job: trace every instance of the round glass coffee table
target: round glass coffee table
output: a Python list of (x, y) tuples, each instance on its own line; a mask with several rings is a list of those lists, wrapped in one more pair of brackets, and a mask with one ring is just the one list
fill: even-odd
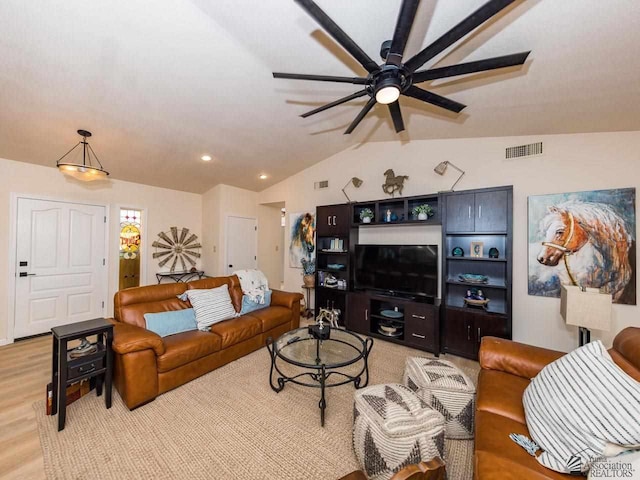
[[(267, 348), (271, 357), (270, 386), (278, 394), (288, 382), (309, 387), (320, 388), (320, 396), (319, 407), (321, 411), (321, 425), (324, 426), (326, 402), (325, 397), (325, 388), (333, 387), (353, 383), (356, 389), (365, 387), (369, 382), (368, 365), (368, 357), (373, 345), (373, 339), (361, 337), (355, 333), (325, 325), (323, 329), (319, 329), (317, 324), (285, 333), (274, 341), (270, 336), (267, 340)], [(291, 375), (284, 372), (277, 364), (282, 361), (307, 371)], [(340, 370), (361, 361), (362, 365), (356, 367), (354, 371), (348, 373)], [(274, 370), (276, 379), (274, 384)]]

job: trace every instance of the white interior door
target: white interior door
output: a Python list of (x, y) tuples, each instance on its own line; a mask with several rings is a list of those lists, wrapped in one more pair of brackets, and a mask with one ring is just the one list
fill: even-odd
[(103, 316), (107, 287), (107, 269), (105, 265), (105, 207), (99, 206), (19, 198), (17, 206), (17, 228), (14, 338), (18, 338), (46, 332), (53, 327)]
[(226, 240), (227, 252), (227, 274), (231, 274), (234, 271), (242, 269), (253, 269), (257, 268), (257, 222), (255, 218), (250, 218), (229, 216), (227, 219), (227, 236)]

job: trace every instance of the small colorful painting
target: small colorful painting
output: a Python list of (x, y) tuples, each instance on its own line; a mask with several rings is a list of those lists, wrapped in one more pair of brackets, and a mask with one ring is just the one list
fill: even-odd
[(600, 288), (603, 292), (612, 294), (614, 303), (636, 305), (636, 241), (635, 188), (615, 189), (534, 196), (528, 198), (528, 227), (529, 255), (528, 288), (529, 295), (560, 297), (560, 284), (575, 285), (593, 288)]
[(290, 214), (290, 242), (289, 251), (290, 267), (295, 268), (302, 268), (302, 259), (313, 260), (315, 251), (315, 214), (308, 213), (296, 213)]

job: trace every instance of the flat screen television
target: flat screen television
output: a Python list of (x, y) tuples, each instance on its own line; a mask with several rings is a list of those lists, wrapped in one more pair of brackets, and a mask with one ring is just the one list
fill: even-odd
[(358, 290), (375, 290), (383, 293), (437, 298), (438, 280), (438, 245), (356, 245), (355, 250), (354, 287)]

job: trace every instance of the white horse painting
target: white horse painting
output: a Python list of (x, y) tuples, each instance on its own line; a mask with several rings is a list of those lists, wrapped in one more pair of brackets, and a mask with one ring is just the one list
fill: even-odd
[[(530, 231), (529, 277), (529, 293), (534, 295), (559, 296), (560, 284), (576, 285), (600, 289), (604, 292), (612, 294), (614, 303), (635, 304), (635, 208), (629, 221), (629, 202), (624, 202), (627, 207), (626, 218), (611, 203), (583, 201), (578, 197), (598, 193), (597, 198), (602, 198), (605, 191), (595, 192), (583, 192), (584, 195), (572, 194), (570, 200), (546, 204), (533, 239)], [(624, 189), (631, 197), (630, 206), (635, 207), (635, 189)], [(539, 199), (545, 197), (530, 197), (530, 230), (534, 219), (531, 210), (532, 199)], [(621, 191), (616, 191), (615, 199), (619, 197)], [(537, 204), (539, 216), (541, 210)]]

